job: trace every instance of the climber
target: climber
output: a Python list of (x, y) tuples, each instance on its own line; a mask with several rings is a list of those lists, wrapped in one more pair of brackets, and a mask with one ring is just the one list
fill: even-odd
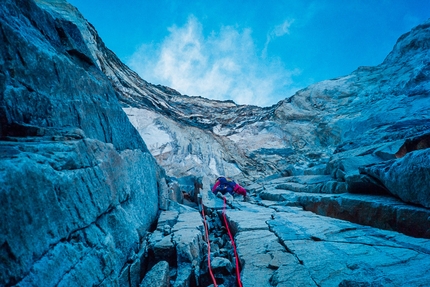
[(214, 186), (212, 187), (212, 191), (215, 195), (219, 192), (223, 195), (227, 194), (225, 193), (229, 193), (232, 195), (236, 193), (237, 194), (243, 195), (245, 198), (247, 194), (247, 191), (233, 180), (225, 177), (218, 177), (215, 182)]

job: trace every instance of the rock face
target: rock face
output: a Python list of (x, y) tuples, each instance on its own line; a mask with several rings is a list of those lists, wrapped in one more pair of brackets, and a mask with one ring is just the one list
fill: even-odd
[[(422, 269), (412, 277), (404, 275), (427, 265), (426, 261), (430, 228), (428, 197), (429, 184), (428, 137), (430, 130), (429, 81), (430, 60), (429, 56), (430, 22), (426, 21), (401, 37), (382, 64), (375, 67), (361, 67), (347, 76), (318, 83), (303, 90), (271, 107), (240, 106), (230, 102), (219, 102), (182, 95), (168, 88), (150, 85), (132, 74), (123, 72), (129, 89), (117, 85), (125, 111), (161, 165), (173, 176), (203, 175), (204, 190), (208, 190), (215, 177), (222, 174), (231, 176), (248, 187), (260, 205), (266, 205), (265, 209), (246, 204), (233, 206), (229, 223), (236, 229), (244, 286), (419, 286), (429, 280)], [(114, 84), (120, 82), (111, 72), (110, 77)], [(220, 204), (213, 204), (212, 209), (220, 208)], [(361, 238), (354, 242), (348, 238)], [(328, 228), (319, 229), (319, 224)], [(304, 212), (310, 211), (320, 216)], [(408, 236), (428, 239), (415, 239)]]
[(422, 189), (430, 183), (430, 149), (426, 149), (409, 153), (404, 157), (400, 159), (373, 165), (361, 168), (363, 172), (372, 176), (380, 180), (385, 187), (392, 193), (404, 201), (409, 203), (418, 204), (428, 208), (430, 208), (430, 192), (426, 189)]
[[(0, 8), (0, 217), (0, 286), (178, 286), (209, 286), (211, 282), (208, 266), (208, 249), (217, 285), (234, 286), (237, 270), (244, 286), (427, 286), (429, 281), (430, 227), (429, 179), (430, 115), (429, 95), (430, 87), (430, 22), (423, 23), (401, 37), (383, 63), (375, 67), (361, 67), (347, 76), (317, 83), (270, 107), (241, 106), (229, 101), (216, 101), (183, 95), (170, 88), (147, 83), (120, 61), (103, 43), (94, 29), (76, 9), (63, 0), (4, 0)], [(249, 198), (229, 197), (226, 204), (207, 190), (218, 175), (232, 176), (249, 190)], [(237, 246), (238, 269), (227, 227), (232, 230)], [(206, 213), (204, 225), (200, 212)]]
[[(157, 225), (157, 229), (153, 232), (149, 240), (150, 253), (156, 261), (163, 260), (168, 261), (171, 267), (176, 269), (173, 278), (172, 285), (177, 287), (188, 286), (195, 286), (200, 272), (199, 270), (203, 255), (204, 246), (203, 245), (203, 223), (197, 210), (176, 205), (174, 205), (168, 211), (161, 214)], [(165, 232), (167, 224), (169, 227), (170, 232)]]
[[(429, 241), (405, 236), (391, 232), (371, 228), (325, 217), (318, 216), (298, 208), (275, 205), (269, 208), (249, 206), (245, 203), (241, 203), (241, 210), (227, 212), (237, 230), (236, 237), (239, 253), (245, 263), (241, 272), (243, 286), (424, 286), (430, 279), (425, 270), (428, 268)], [(266, 225), (252, 226), (248, 224), (250, 218), (260, 221), (265, 220)]]
[[(4, 0), (0, 8), (0, 141), (0, 286), (82, 286), (95, 285), (108, 286), (119, 285), (124, 286), (141, 280), (140, 272), (131, 272), (144, 266), (144, 238), (158, 212), (159, 188), (162, 184), (162, 171), (148, 151), (145, 144), (121, 108), (111, 84), (99, 68), (77, 26), (66, 18), (44, 9), (45, 2)], [(61, 8), (71, 18), (77, 11), (66, 3), (58, 1), (50, 4)]]
[(170, 286), (169, 279), (169, 264), (165, 261), (161, 261), (155, 265), (146, 275), (144, 279), (139, 286), (146, 287), (144, 286), (164, 287), (168, 287)]
[[(307, 172), (323, 174), (324, 166), (337, 181), (346, 182), (349, 192), (363, 189), (371, 179), (360, 177), (359, 167), (397, 158), (401, 153), (414, 152), (415, 148), (401, 148), (413, 139), (423, 137), (430, 133), (429, 82), (430, 57), (427, 44), (430, 39), (430, 23), (426, 21), (399, 38), (392, 51), (382, 63), (375, 67), (361, 67), (349, 75), (336, 79), (320, 82), (305, 89), (271, 107), (240, 106), (228, 101), (222, 102), (181, 95), (172, 89), (147, 83), (114, 58), (105, 60), (104, 68), (116, 89), (131, 121), (148, 145), (149, 150), (170, 175), (177, 177), (192, 175), (204, 175), (203, 183), (206, 189), (218, 175), (228, 175), (245, 184), (249, 184), (257, 179), (273, 175), (299, 175)], [(365, 149), (367, 154), (359, 153)], [(428, 185), (419, 187), (424, 190)]]

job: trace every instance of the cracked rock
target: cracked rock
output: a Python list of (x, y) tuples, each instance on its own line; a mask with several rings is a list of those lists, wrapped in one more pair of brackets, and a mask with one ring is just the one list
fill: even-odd
[(140, 283), (139, 287), (149, 287), (147, 286), (156, 287), (168, 287), (170, 286), (170, 282), (169, 265), (166, 261), (161, 261), (151, 268), (151, 269), (145, 276), (141, 283)]

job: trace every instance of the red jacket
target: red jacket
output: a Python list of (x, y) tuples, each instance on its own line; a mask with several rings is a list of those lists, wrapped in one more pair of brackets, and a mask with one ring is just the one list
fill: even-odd
[[(236, 183), (235, 184), (233, 188), (233, 192), (238, 194), (246, 196), (246, 191), (243, 187)], [(217, 180), (214, 185), (212, 189), (212, 193), (213, 192), (215, 193), (217, 187), (219, 186), (220, 182), (221, 181)]]
[(234, 188), (234, 192), (240, 194), (244, 196), (246, 196), (246, 192), (247, 193), (245, 189), (241, 186), (238, 184), (236, 184)]

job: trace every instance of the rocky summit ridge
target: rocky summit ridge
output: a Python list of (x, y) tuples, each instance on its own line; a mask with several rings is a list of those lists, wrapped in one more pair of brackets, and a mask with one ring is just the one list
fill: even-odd
[[(399, 38), (392, 51), (379, 66), (360, 67), (349, 75), (315, 84), (269, 107), (251, 106), (184, 95), (171, 88), (148, 83), (125, 65), (105, 45), (94, 28), (74, 7), (63, 0), (3, 0), (0, 10), (0, 223), (0, 286), (237, 286), (238, 273), (243, 286), (426, 286), (430, 283), (430, 183), (430, 21), (421, 24)], [(248, 189), (249, 197), (226, 197), (226, 203), (208, 191), (218, 175), (229, 175)], [(237, 249), (236, 257), (227, 229), (233, 234)], [(213, 282), (208, 267), (208, 246), (214, 278)]]

